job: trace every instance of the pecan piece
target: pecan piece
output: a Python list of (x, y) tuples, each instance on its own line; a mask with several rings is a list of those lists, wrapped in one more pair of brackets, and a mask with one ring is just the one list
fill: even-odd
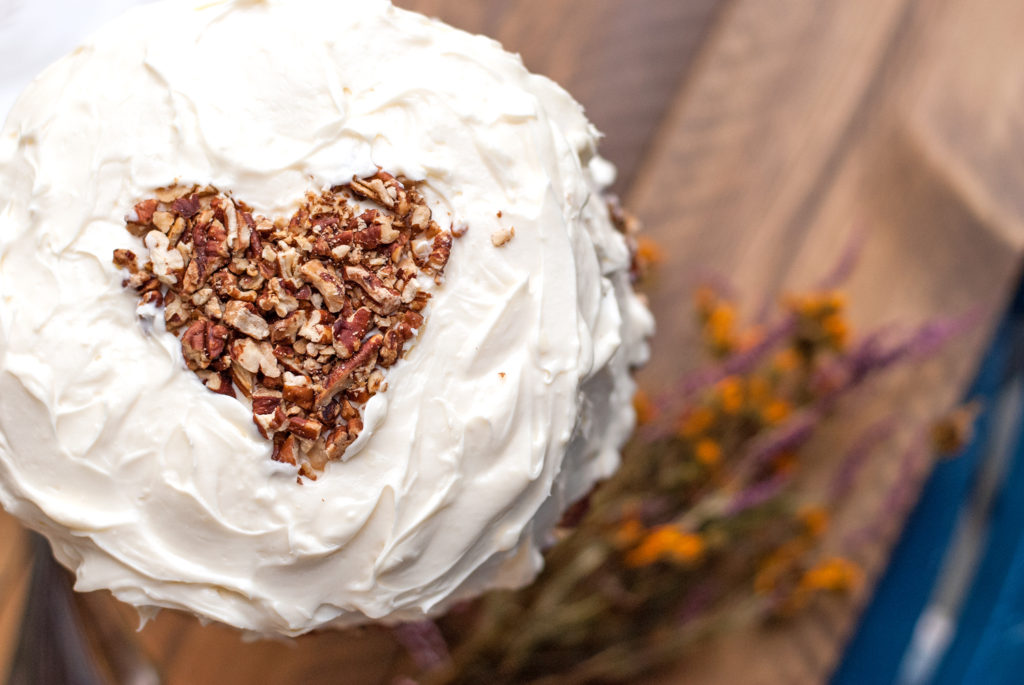
[(383, 335), (377, 334), (369, 339), (353, 357), (335, 366), (330, 373), (321, 392), (317, 395), (315, 406), (322, 407), (332, 400), (336, 395), (368, 376), (370, 371), (377, 361), (378, 354), (383, 342)]
[(270, 326), (264, 319), (254, 312), (252, 305), (241, 301), (234, 300), (227, 303), (223, 317), (224, 322), (243, 333), (258, 340), (262, 340), (268, 337), (270, 333)]
[(298, 437), (308, 440), (315, 440), (319, 438), (323, 428), (322, 424), (314, 419), (305, 418), (296, 416), (289, 419), (288, 422), (287, 430)]
[(435, 273), (440, 273), (446, 265), (449, 259), (453, 241), (452, 237), (450, 233), (439, 233), (433, 240), (431, 252), (427, 260), (427, 268), (431, 270)]
[(137, 257), (131, 250), (125, 249), (118, 249), (114, 251), (113, 262), (119, 269), (128, 270), (130, 274), (136, 274), (139, 270)]
[(224, 352), (229, 335), (228, 329), (222, 325), (214, 324), (207, 319), (201, 318), (193, 323), (186, 331), (182, 338), (182, 344), (183, 354), (189, 367), (193, 369), (206, 369), (212, 361), (218, 359)]
[(502, 247), (511, 241), (515, 234), (515, 229), (513, 227), (506, 229), (500, 229), (492, 234), (491, 239), (492, 245), (495, 247)]
[(190, 314), (190, 308), (186, 306), (185, 302), (171, 290), (164, 299), (165, 308), (164, 313), (165, 325), (168, 330), (175, 333), (188, 321)]
[(145, 237), (144, 242), (150, 253), (150, 258), (153, 265), (153, 272), (161, 282), (170, 285), (176, 284), (179, 276), (184, 268), (184, 261), (180, 252), (170, 247), (168, 237), (159, 231), (150, 231)]
[(380, 355), (380, 364), (386, 368), (392, 366), (397, 360), (405, 343), (413, 337), (417, 328), (422, 324), (423, 317), (417, 313), (411, 311), (406, 313), (401, 321), (386, 331)]
[(270, 332), (271, 340), (276, 343), (284, 342), (295, 343), (299, 332), (305, 325), (308, 319), (308, 313), (304, 310), (299, 310), (293, 312), (283, 319), (273, 323), (270, 328)]
[(266, 377), (275, 378), (282, 374), (272, 347), (269, 343), (259, 343), (247, 338), (241, 338), (231, 342), (230, 353), (231, 359), (239, 366), (252, 374), (262, 372)]
[(308, 411), (313, 409), (315, 398), (315, 391), (307, 377), (286, 372), (284, 379), (284, 383), (282, 393), (285, 400), (294, 404)]
[(402, 304), (400, 294), (385, 286), (381, 280), (376, 275), (366, 268), (361, 266), (344, 266), (344, 278), (355, 283), (375, 302), (379, 305), (385, 314), (391, 313), (399, 308)]
[[(309, 316), (307, 323), (299, 330), (299, 335), (312, 343), (321, 344), (330, 344), (333, 340), (332, 326), (322, 322), (326, 322), (327, 318), (322, 310), (314, 310)], [(308, 352), (312, 356), (313, 352)]]
[(152, 224), (164, 234), (168, 234), (170, 231), (176, 219), (175, 215), (172, 212), (158, 211), (153, 214), (152, 220)]
[(346, 426), (339, 426), (332, 431), (327, 437), (325, 445), (325, 449), (328, 459), (333, 460), (340, 459), (346, 449), (354, 441), (358, 434), (350, 434)]
[(253, 389), (255, 382), (255, 374), (245, 369), (240, 364), (232, 364), (230, 368), (230, 373), (233, 380), (244, 396), (251, 398)]
[(301, 266), (301, 273), (322, 295), (329, 311), (333, 313), (340, 312), (345, 306), (345, 288), (342, 280), (335, 271), (318, 260), (312, 260)]
[(382, 178), (379, 175), (365, 180), (354, 178), (350, 184), (351, 189), (359, 196), (371, 200), (388, 209), (394, 209), (398, 195), (396, 190), (387, 186)]
[(155, 199), (149, 199), (138, 203), (134, 207), (135, 216), (133, 220), (130, 216), (128, 221), (143, 225), (147, 225), (151, 223), (159, 201)]
[(297, 465), (297, 442), (295, 437), (290, 434), (280, 433), (275, 435), (272, 456), (272, 460), (295, 466)]
[(372, 318), (372, 312), (367, 308), (361, 307), (347, 317), (339, 317), (335, 322), (333, 328), (334, 348), (337, 354), (343, 359), (348, 359), (359, 350), (363, 339), (369, 330)]
[(273, 390), (262, 388), (253, 393), (252, 399), (253, 415), (254, 422), (261, 434), (265, 437), (282, 429), (287, 424), (287, 417), (283, 409), (281, 393)]
[(232, 397), (235, 397), (235, 394), (230, 374), (226, 372), (201, 371), (200, 376), (204, 381), (207, 388), (216, 393)]
[(193, 193), (187, 196), (178, 197), (171, 202), (171, 207), (174, 212), (180, 216), (189, 219), (199, 213), (200, 209), (200, 202), (197, 194)]

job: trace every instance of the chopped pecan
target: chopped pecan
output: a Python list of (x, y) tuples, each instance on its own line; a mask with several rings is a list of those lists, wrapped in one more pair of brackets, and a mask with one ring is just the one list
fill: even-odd
[(168, 234), (170, 231), (177, 217), (172, 212), (158, 211), (153, 214), (152, 220), (152, 224), (164, 234)]
[(333, 460), (340, 459), (346, 449), (354, 441), (358, 434), (354, 435), (350, 434), (346, 426), (338, 426), (328, 435), (325, 446), (326, 453), (329, 459)]
[(301, 273), (323, 296), (328, 309), (332, 313), (336, 313), (342, 310), (345, 304), (345, 288), (342, 280), (334, 269), (325, 265), (320, 260), (310, 260), (301, 267)]
[(149, 199), (144, 201), (137, 203), (134, 208), (135, 215), (134, 222), (142, 225), (146, 225), (151, 223), (159, 201), (155, 199)]
[(170, 247), (168, 237), (159, 231), (154, 230), (149, 232), (145, 237), (144, 242), (149, 251), (153, 267), (153, 272), (161, 282), (170, 285), (177, 284), (179, 276), (184, 268), (184, 261), (181, 254), (177, 250)]
[(353, 357), (335, 366), (325, 382), (324, 388), (316, 398), (315, 406), (321, 407), (331, 401), (338, 393), (347, 389), (354, 383), (358, 381), (361, 375), (365, 377), (376, 363), (379, 351), (383, 342), (383, 336), (379, 334), (370, 338)]
[(187, 322), (189, 318), (189, 311), (182, 299), (170, 291), (164, 298), (164, 303), (165, 309), (164, 313), (165, 325), (168, 330), (175, 332)]
[(245, 369), (240, 364), (232, 364), (230, 370), (231, 375), (235, 383), (244, 395), (251, 398), (252, 393), (255, 381), (255, 374)]
[(188, 196), (179, 197), (171, 202), (171, 206), (174, 212), (185, 219), (189, 219), (199, 213), (200, 209), (200, 203), (198, 195), (194, 193)]
[(282, 391), (284, 399), (303, 409), (308, 411), (314, 409), (315, 391), (307, 377), (286, 372)]
[[(333, 339), (332, 327), (327, 321), (326, 313), (321, 310), (315, 310), (310, 313), (308, 321), (299, 331), (299, 335), (310, 342), (323, 345), (331, 343)], [(317, 352), (310, 350), (306, 353), (314, 356)]]
[(291, 313), (285, 318), (275, 322), (271, 326), (271, 340), (276, 343), (285, 342), (295, 342), (299, 332), (306, 323), (308, 318), (308, 313), (304, 310), (299, 310)]
[(293, 435), (280, 433), (282, 434), (275, 435), (272, 460), (296, 466), (298, 457), (297, 450), (296, 439)]
[(515, 234), (515, 229), (512, 227), (507, 229), (502, 228), (492, 234), (491, 241), (494, 247), (502, 247), (511, 241)]
[(245, 302), (252, 303), (257, 301), (257, 293), (250, 290), (243, 290), (239, 288), (239, 280), (237, 276), (227, 269), (222, 269), (213, 274), (209, 281), (215, 292), (224, 297)]
[(155, 197), (162, 203), (169, 204), (180, 197), (191, 194), (193, 190), (193, 186), (182, 186), (174, 185), (168, 187), (155, 189), (154, 193)]
[(396, 362), (404, 344), (414, 336), (417, 328), (422, 324), (422, 316), (415, 312), (410, 311), (405, 314), (402, 320), (388, 330), (384, 335), (384, 340), (380, 354), (380, 362), (383, 367), (389, 367)]
[(389, 313), (398, 309), (402, 304), (400, 294), (385, 286), (379, 278), (367, 268), (360, 266), (355, 265), (344, 267), (344, 275), (346, 280), (351, 281), (360, 286), (369, 297), (381, 307), (384, 313)]
[(428, 206), (424, 204), (418, 204), (412, 210), (407, 219), (408, 225), (417, 232), (421, 232), (427, 229), (431, 221), (432, 213)]
[(354, 178), (350, 185), (351, 189), (358, 195), (371, 200), (388, 209), (394, 209), (397, 198), (397, 193), (394, 188), (390, 188), (386, 186), (384, 180), (378, 176), (364, 180)]
[[(213, 392), (234, 394), (235, 389), (251, 399), (253, 419), (261, 434), (273, 441), (273, 458), (296, 467), (301, 477), (315, 478), (330, 460), (340, 458), (362, 429), (361, 407), (373, 394), (386, 391), (385, 368), (395, 363), (423, 321), (420, 314), (430, 297), (423, 287), (425, 276), (439, 280), (450, 253), (452, 234), (441, 230), (415, 184), (407, 187), (391, 175), (383, 172), (318, 195), (311, 192), (290, 219), (254, 216), (248, 206), (210, 186), (172, 186), (155, 191), (156, 199), (140, 200), (126, 218), (127, 229), (144, 241), (149, 254), (144, 264), (129, 250), (115, 250), (114, 264), (129, 273), (123, 284), (139, 292), (141, 305), (163, 306), (167, 330), (181, 337), (182, 352), (187, 364)], [(372, 210), (353, 202), (353, 195), (377, 204)]]
[(277, 359), (274, 354), (273, 347), (268, 343), (259, 343), (247, 338), (239, 338), (232, 342), (230, 348), (230, 357), (238, 366), (253, 374), (261, 372), (264, 376), (274, 378), (281, 374)]
[(140, 306), (151, 305), (158, 307), (163, 306), (164, 302), (163, 293), (159, 290), (149, 290), (151, 291), (144, 292), (140, 300)]
[(128, 270), (130, 274), (136, 274), (139, 270), (137, 257), (131, 250), (123, 249), (118, 249), (114, 251), (113, 262), (118, 268)]
[(308, 440), (315, 440), (319, 438), (323, 428), (322, 424), (314, 419), (310, 419), (301, 417), (291, 417), (288, 422), (288, 431), (301, 438)]
[(270, 327), (264, 319), (250, 309), (251, 305), (247, 303), (235, 300), (227, 303), (223, 318), (226, 323), (242, 333), (258, 340), (262, 340), (268, 337), (270, 333)]
[(192, 324), (182, 337), (182, 346), (185, 359), (191, 369), (206, 369), (212, 361), (220, 357), (224, 352), (229, 334), (228, 329), (218, 324), (214, 324), (207, 319), (199, 319)]
[(427, 260), (428, 268), (433, 270), (436, 273), (440, 273), (446, 265), (449, 259), (452, 246), (452, 235), (449, 233), (441, 233), (434, 237), (432, 245), (432, 250)]
[(231, 397), (235, 397), (235, 393), (230, 374), (225, 372), (220, 372), (202, 371), (199, 376), (203, 378), (205, 385), (213, 392)]
[(333, 328), (333, 346), (339, 357), (346, 360), (359, 350), (363, 339), (369, 330), (372, 319), (372, 312), (367, 308), (361, 307), (347, 317), (339, 317), (335, 322)]

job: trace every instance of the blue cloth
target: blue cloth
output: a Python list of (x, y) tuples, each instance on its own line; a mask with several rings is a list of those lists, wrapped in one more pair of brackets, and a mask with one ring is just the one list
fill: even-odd
[[(967, 397), (983, 399), (985, 406), (976, 426), (976, 438), (959, 459), (938, 464), (930, 477), (872, 600), (833, 680), (833, 685), (873, 685), (895, 682), (918, 619), (932, 592), (962, 504), (971, 489), (992, 442), (992, 405), (1003, 384), (1024, 361), (1024, 291), (1022, 287), (999, 328)], [(1014, 454), (992, 510), (982, 558), (957, 621), (956, 632), (930, 685), (998, 685), (1024, 683), (1024, 441), (1014, 447)]]

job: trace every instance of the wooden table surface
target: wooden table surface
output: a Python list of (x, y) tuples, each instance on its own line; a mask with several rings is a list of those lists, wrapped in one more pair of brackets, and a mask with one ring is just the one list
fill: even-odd
[[(892, 320), (913, 321), (978, 307), (984, 324), (929, 369), (927, 382), (890, 383), (908, 418), (928, 415), (955, 402), (975, 367), (979, 352), (1018, 274), (1024, 240), (1024, 6), (1016, 0), (565, 0), (397, 0), (396, 4), (434, 14), (462, 28), (491, 35), (522, 55), (527, 66), (565, 84), (607, 136), (601, 149), (621, 170), (616, 189), (667, 253), (650, 299), (659, 321), (652, 362), (641, 378), (654, 391), (695, 362), (683, 352), (695, 341), (688, 313), (689, 293), (697, 281), (713, 273), (729, 277), (750, 313), (787, 289), (814, 284), (840, 255), (851, 232), (863, 236), (862, 262), (849, 283), (853, 320), (862, 327)], [(378, 631), (311, 636), (294, 644), (244, 644), (226, 627), (201, 628), (190, 618), (167, 612), (141, 632), (141, 640), (162, 667), (163, 681), (176, 685), (215, 683), (387, 683), (401, 655)], [(652, 683), (823, 683), (831, 672), (871, 587), (851, 602), (826, 602), (784, 630), (745, 630), (718, 640)], [(0, 514), (0, 675), (8, 669), (29, 574), (23, 532)], [(863, 488), (840, 515), (839, 528), (877, 512), (882, 494), (898, 475), (883, 450), (867, 468), (875, 487)], [(880, 572), (901, 520), (895, 516), (890, 526), (861, 556), (871, 580)], [(94, 595), (84, 599), (87, 610), (102, 614), (128, 631), (131, 615)], [(815, 482), (835, 464), (826, 451)]]

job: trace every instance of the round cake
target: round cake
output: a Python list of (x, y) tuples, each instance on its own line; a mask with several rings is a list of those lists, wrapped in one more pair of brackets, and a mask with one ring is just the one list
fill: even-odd
[(107, 589), (144, 613), (172, 607), (261, 634), (295, 635), (326, 626), (420, 619), (490, 588), (521, 586), (535, 577), (554, 526), (565, 509), (613, 471), (633, 426), (631, 370), (645, 360), (651, 317), (631, 287), (629, 240), (612, 218), (604, 193), (614, 171), (595, 151), (599, 136), (570, 95), (494, 43), (376, 0), (171, 1), (131, 10), (39, 76), (13, 108), (0, 139), (0, 504), (50, 540), (57, 559), (75, 572), (77, 590)]

